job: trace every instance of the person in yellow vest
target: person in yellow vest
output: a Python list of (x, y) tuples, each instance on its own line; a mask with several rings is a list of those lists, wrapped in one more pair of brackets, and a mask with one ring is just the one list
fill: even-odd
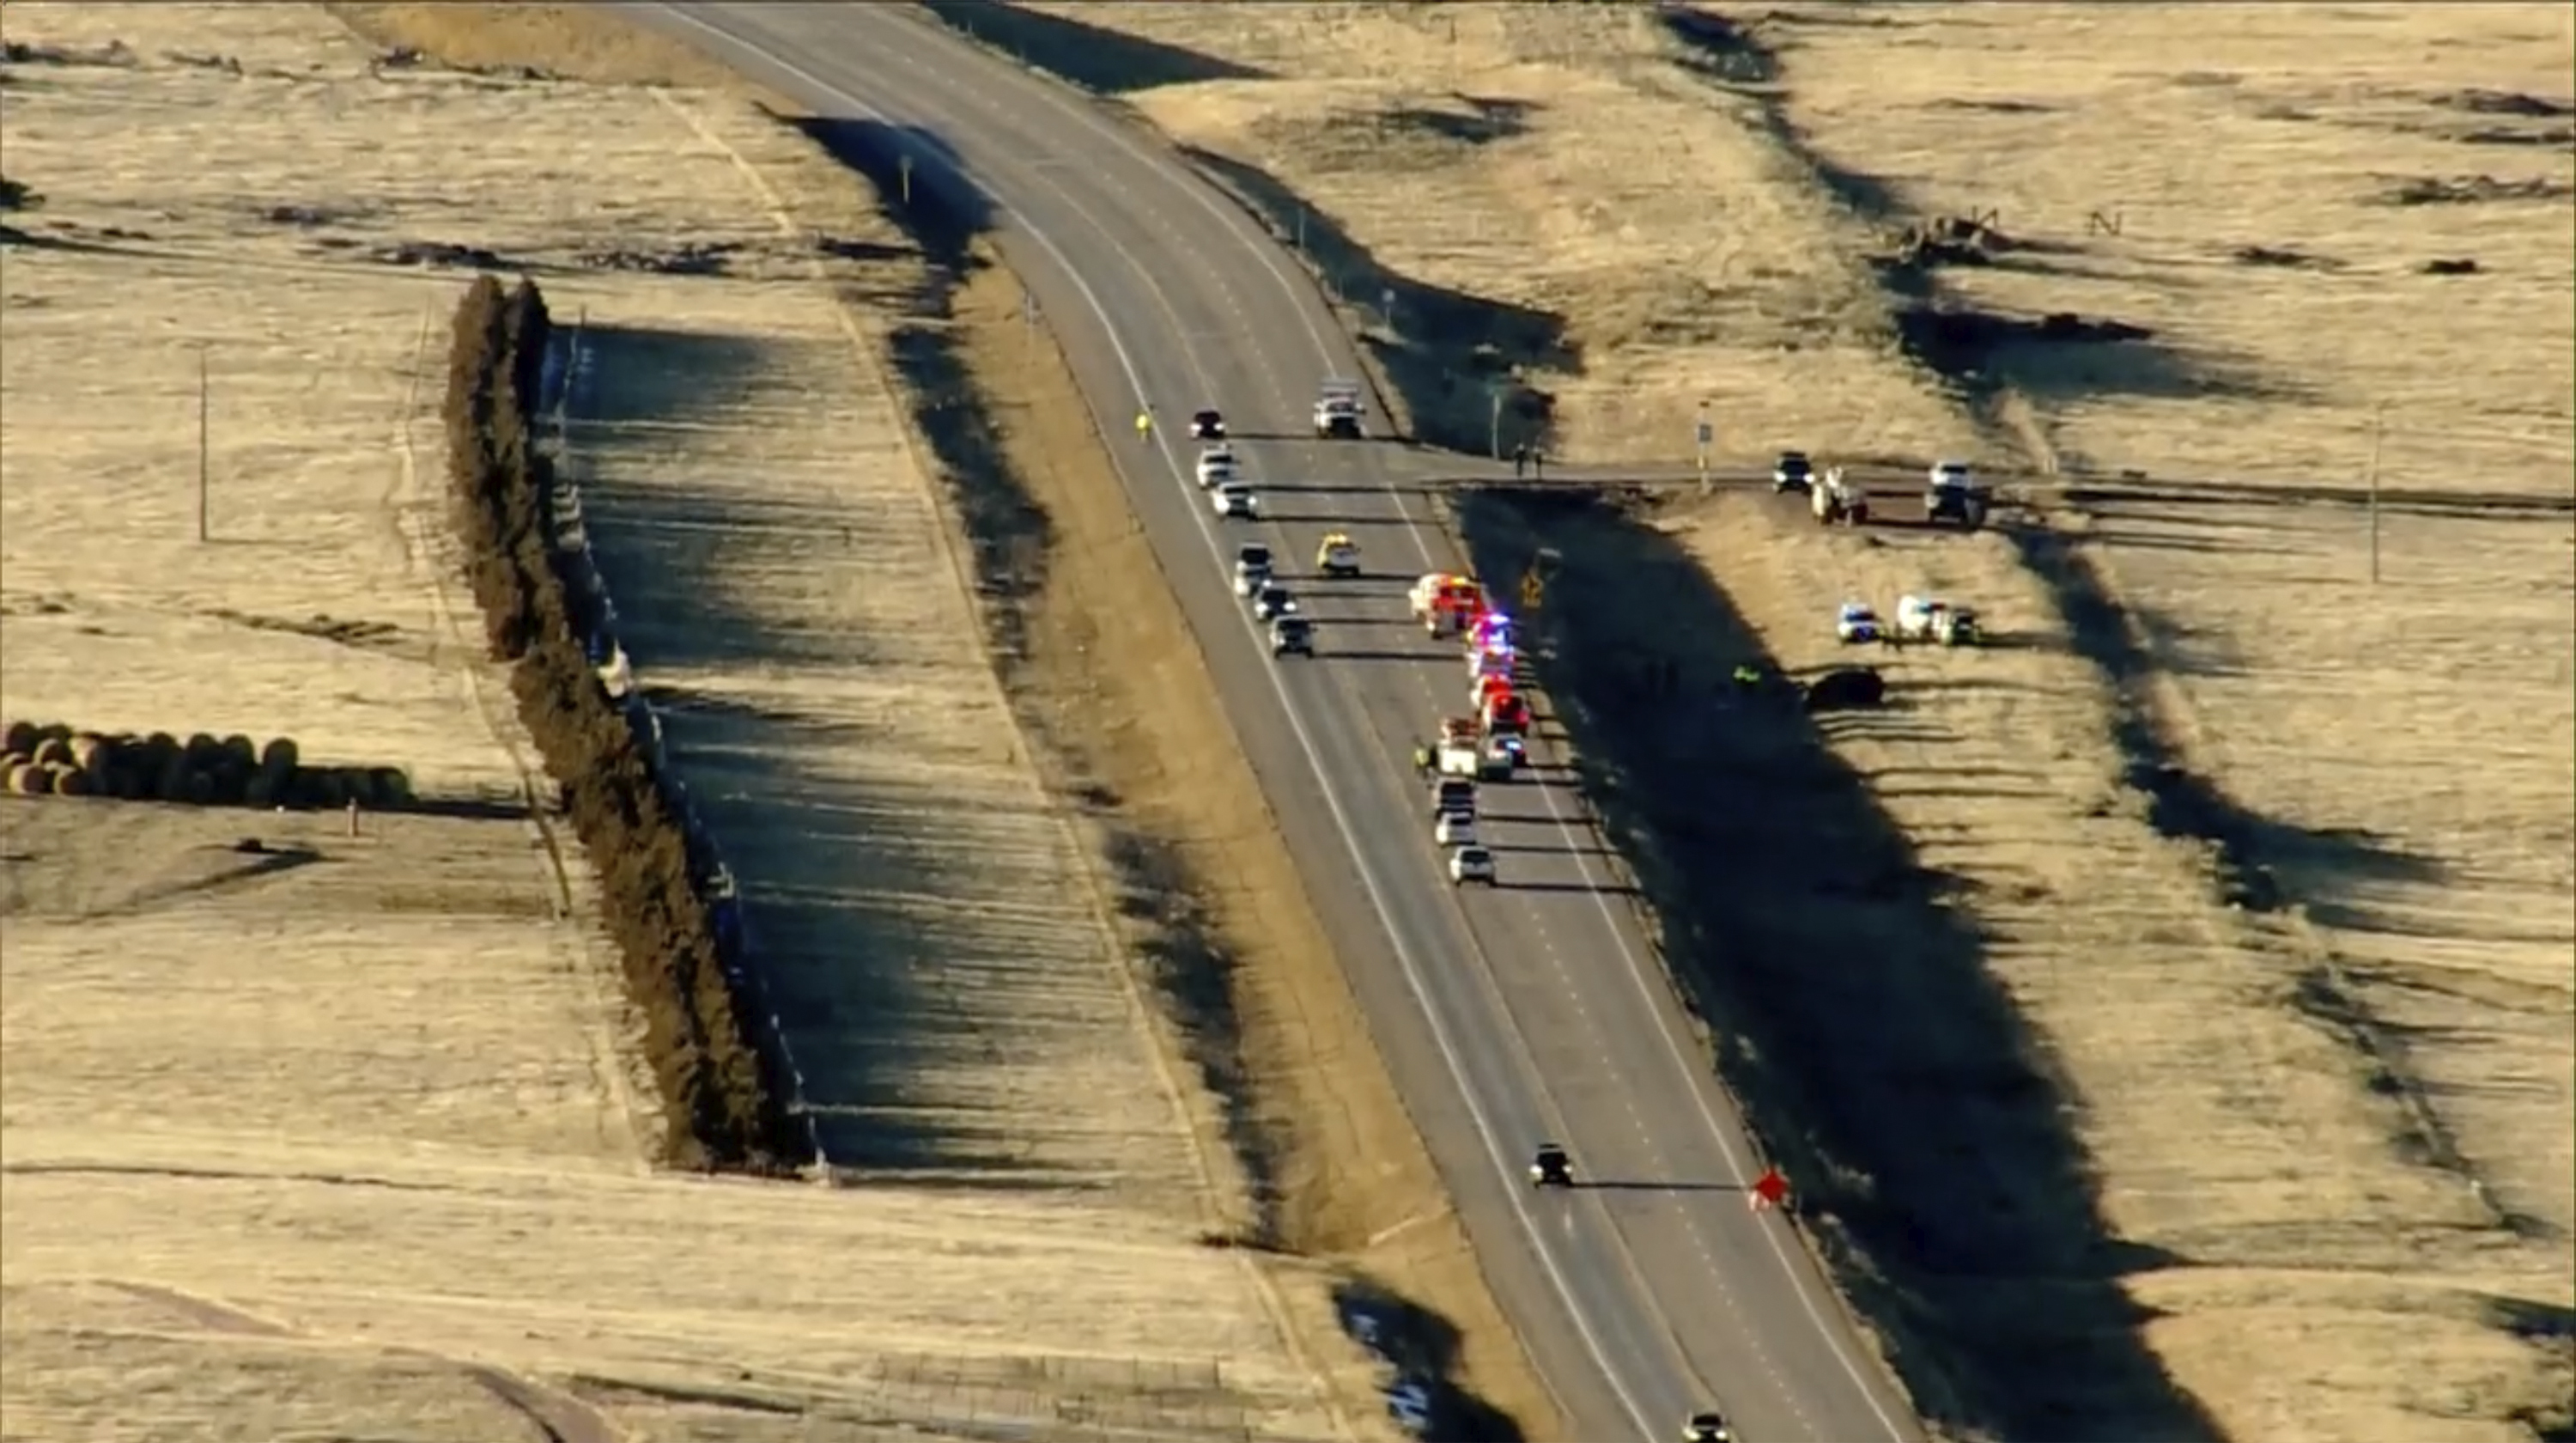
[(1148, 410), (1140, 409), (1135, 418), (1134, 427), (1140, 442), (1151, 442), (1152, 420)]

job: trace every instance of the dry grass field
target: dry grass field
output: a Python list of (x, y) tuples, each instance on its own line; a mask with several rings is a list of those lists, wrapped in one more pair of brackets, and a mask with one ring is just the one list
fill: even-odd
[[(1295, 203), (1259, 181), (1265, 175), (1307, 203), (1307, 243), (1359, 298), (1397, 289), (1400, 328), (1437, 322), (1446, 344), (1490, 343), (1555, 397), (1558, 451), (1580, 460), (1688, 459), (1699, 405), (1712, 404), (1720, 454), (1748, 459), (1799, 438), (1853, 454), (1916, 454), (1971, 444), (1974, 433), (1906, 369), (1873, 274), (1856, 254), (1820, 241), (1802, 170), (1758, 132), (1756, 103), (1715, 92), (1679, 62), (1687, 52), (1641, 8), (1604, 6), (1043, 3), (1024, 9), (1173, 46), (1172, 77), (1226, 65), (1257, 76), (1141, 86), (1087, 69), (1077, 39), (972, 13), (978, 26), (1045, 66), (1112, 91), (1178, 140), (1255, 173), (1236, 176), (1293, 232)], [(1486, 436), (1486, 392), (1427, 360), (1389, 368), (1420, 433)]]
[[(2517, 1438), (2510, 1414), (2563, 1408), (2570, 1375), (2541, 1351), (2571, 1282), (2556, 1232), (2568, 1175), (2564, 976), (2565, 883), (2549, 891), (2547, 829), (2565, 824), (2566, 727), (2537, 716), (2522, 745), (2482, 748), (2488, 768), (2520, 767), (2538, 794), (2494, 795), (2497, 834), (2530, 838), (2511, 851), (2465, 854), (2487, 885), (2451, 893), (2453, 942), (2425, 944), (2404, 971), (2389, 949), (2363, 951), (2292, 914), (2224, 904), (2212, 895), (2210, 849), (2128, 785), (2131, 763), (2102, 725), (2118, 702), (2089, 660), (2056, 643), (2060, 602), (2002, 539), (1820, 533), (1796, 509), (1744, 497), (1670, 521), (1765, 651), (1799, 671), (1847, 661), (1824, 621), (1839, 596), (1944, 595), (1980, 606), (1999, 643), (1971, 654), (1918, 649), (1876, 660), (1900, 693), (1899, 712), (1834, 730), (1833, 744), (1933, 874), (1961, 879), (1987, 972), (2039, 1030), (2077, 1102), (2103, 1228), (2137, 1258), (2123, 1285), (2151, 1314), (2145, 1345), (2232, 1438)], [(2333, 698), (2365, 693), (2477, 735), (2452, 683), (2416, 669), (2427, 648), (2485, 645), (2472, 627), (2425, 620), (2383, 632), (2384, 651), (2355, 650), (2300, 570), (2351, 562), (2341, 536), (2266, 513), (2250, 522), (2291, 553), (2257, 661), (2290, 667), (2318, 697), (2303, 728), (2191, 739), (2229, 777), (2261, 769), (2316, 790), (2335, 810), (2437, 842), (2474, 804), (2436, 755), (2372, 775), (2317, 742), (2355, 726), (2332, 718)], [(2398, 857), (2271, 813), (2282, 884), (2297, 894), (2340, 865), (2379, 868), (2364, 893), (2437, 893)], [(2484, 1202), (2425, 1156), (2439, 1148), (2401, 1097), (2386, 1095), (2344, 1024), (2351, 1001), (2378, 1013), (2389, 1062), (2414, 1072), (2496, 1201)], [(2522, 1240), (2498, 1225), (2498, 1206), (2549, 1220)], [(2452, 963), (2450, 986), (2421, 971), (2425, 952)], [(2406, 987), (2422, 1011), (2390, 1010)]]
[[(2189, 6), (1927, 5), (1775, 14), (1752, 30), (1778, 57), (1788, 115), (1826, 161), (1886, 181), (1890, 202), (1921, 214), (1988, 217), (2008, 240), (1987, 263), (1942, 273), (1956, 299), (2006, 317), (2068, 312), (2150, 328), (2153, 337), (2111, 347), (2008, 342), (1984, 359), (1996, 379), (2025, 393), (2040, 416), (2033, 441), (2067, 471), (2139, 468), (2157, 476), (2353, 483), (2367, 467), (2375, 407), (2387, 408), (2382, 470), (2390, 486), (2566, 494), (2576, 456), (2576, 279), (2569, 253), (2576, 184), (2576, 12), (2544, 3), (2253, 9), (2215, 30)], [(2435, 259), (2475, 260), (2475, 275), (2422, 274)]]
[[(1697, 403), (1711, 399), (1720, 455), (1747, 461), (1780, 444), (1851, 456), (1966, 454), (2000, 470), (2143, 472), (2156, 492), (2066, 508), (2022, 537), (1825, 536), (1745, 500), (1658, 519), (1760, 646), (1796, 665), (1826, 662), (1835, 600), (1937, 590), (1986, 608), (2010, 641), (1984, 653), (1893, 662), (1905, 714), (1828, 738), (1906, 848), (1961, 890), (1931, 916), (1972, 925), (1961, 952), (2037, 1030), (2069, 1104), (2104, 1243), (2081, 1261), (2145, 1314), (2142, 1356), (2235, 1438), (2511, 1438), (2569, 1428), (2571, 1035), (2571, 564), (2569, 15), (2554, 7), (2279, 9), (2215, 30), (2194, 7), (1803, 6), (1668, 26), (1642, 7), (1029, 5), (1051, 25), (960, 6), (981, 37), (1122, 100), (1279, 219), (1353, 296), (1398, 291), (1389, 373), (1424, 433), (1482, 439), (1484, 394), (1407, 360), (1493, 345), (1554, 396), (1557, 448), (1573, 460), (1684, 460)], [(2032, 1393), (2122, 1432), (2112, 1373), (2023, 1350)], [(1982, 253), (1957, 263), (1882, 267), (1909, 221), (1993, 212)], [(2128, 342), (2060, 344), (1997, 320), (1926, 322), (1932, 309), (2030, 319), (2063, 311), (2152, 330)], [(2372, 588), (2358, 490), (2383, 408), (2384, 578)], [(1123, 74), (1087, 59), (1073, 22), (1170, 47)], [(2044, 1298), (1991, 1287), (1982, 1317), (2046, 1317)]]
[[(72, 799), (7, 798), (0, 1219), (7, 1438), (267, 1439), (312, 1432), (485, 1440), (538, 1426), (561, 1438), (859, 1439), (935, 1418), (1042, 1428), (1075, 1408), (1140, 1435), (1318, 1437), (1335, 1431), (1287, 1323), (1326, 1331), (1320, 1278), (1196, 1243), (1240, 1202), (1194, 1160), (1190, 1111), (1108, 946), (1083, 939), (1083, 855), (1046, 808), (978, 659), (973, 615), (942, 555), (935, 499), (906, 461), (870, 331), (841, 330), (826, 289), (863, 301), (916, 283), (918, 259), (855, 205), (776, 216), (810, 151), (735, 97), (391, 66), (314, 6), (10, 6), (8, 175), (44, 197), (8, 218), (1, 644), (8, 715), (116, 728), (292, 734), (310, 759), (400, 763), (424, 794), (507, 796), (529, 751), (481, 649), (443, 529), (434, 333), (464, 278), (441, 262), (481, 252), (540, 273), (559, 315), (589, 312), (595, 401), (581, 434), (602, 530), (698, 573), (695, 591), (635, 589), (635, 647), (651, 680), (747, 703), (674, 721), (681, 748), (733, 745), (699, 787), (752, 892), (762, 942), (808, 964), (801, 1001), (872, 942), (942, 965), (910, 1013), (842, 991), (821, 1019), (857, 1059), (870, 1024), (933, 1020), (871, 1109), (973, 1137), (979, 1169), (850, 1190), (688, 1181), (645, 1169), (653, 1128), (579, 856), (555, 856), (526, 820), (380, 816), (349, 838), (337, 816), (206, 811)], [(193, 541), (198, 345), (211, 372), (211, 543)], [(680, 481), (748, 543), (713, 542), (668, 509)], [(682, 395), (653, 366), (696, 342), (725, 358)], [(765, 848), (743, 809), (795, 787), (803, 807)], [(933, 804), (953, 808), (936, 862), (896, 875)], [(604, 72), (685, 69), (615, 45), (587, 55)], [(830, 919), (838, 958), (798, 918)], [(670, 405), (658, 432), (626, 406)]]

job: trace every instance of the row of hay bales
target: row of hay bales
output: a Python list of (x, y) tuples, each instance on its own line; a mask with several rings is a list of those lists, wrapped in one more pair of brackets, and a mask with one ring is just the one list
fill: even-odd
[(18, 721), (5, 724), (5, 751), (0, 753), (0, 787), (15, 795), (89, 796), (210, 806), (337, 808), (353, 802), (368, 810), (400, 810), (415, 802), (408, 777), (396, 767), (303, 766), (293, 740), (279, 737), (260, 746), (247, 736), (99, 733), (63, 725)]

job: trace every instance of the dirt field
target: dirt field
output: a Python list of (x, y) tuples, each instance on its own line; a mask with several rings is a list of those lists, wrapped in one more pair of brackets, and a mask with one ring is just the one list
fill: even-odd
[[(672, 677), (794, 707), (792, 740), (747, 745), (719, 800), (800, 766), (814, 805), (879, 782), (908, 706), (955, 701), (966, 724), (903, 779), (984, 802), (958, 821), (1004, 880), (950, 863), (872, 918), (929, 957), (947, 945), (1098, 976), (1085, 988), (994, 970), (941, 1000), (952, 1020), (1008, 1002), (1047, 1009), (979, 1072), (915, 1068), (924, 1108), (996, 1135), (1015, 1172), (840, 1191), (683, 1180), (645, 1169), (654, 1130), (577, 854), (558, 872), (525, 818), (376, 817), (353, 839), (338, 817), (6, 798), (5, 1129), (5, 1411), (11, 1438), (271, 1438), (306, 1430), (482, 1440), (539, 1422), (563, 1439), (867, 1437), (911, 1418), (1011, 1426), (1077, 1408), (1146, 1435), (1320, 1437), (1335, 1432), (1290, 1321), (1330, 1340), (1321, 1269), (1201, 1245), (1242, 1191), (1200, 1184), (1183, 1087), (1168, 1088), (1106, 946), (1054, 956), (991, 901), (1007, 888), (1074, 887), (1081, 849), (1046, 809), (996, 696), (971, 692), (972, 620), (939, 556), (935, 505), (903, 469), (887, 391), (816, 294), (905, 295), (919, 260), (859, 204), (818, 207), (783, 234), (762, 187), (829, 164), (735, 98), (390, 67), (315, 7), (12, 5), (8, 175), (44, 198), (7, 218), (5, 608), (8, 714), (96, 727), (294, 735), (309, 760), (403, 764), (424, 794), (505, 797), (528, 750), (488, 669), (442, 528), (435, 380), (412, 386), (423, 318), (447, 311), (476, 253), (541, 269), (558, 314), (593, 313), (598, 400), (656, 402), (617, 377), (646, 345), (734, 338), (712, 402), (656, 441), (671, 469), (631, 466), (638, 496), (682, 478), (769, 476), (765, 505), (806, 508), (834, 568), (912, 567), (879, 614), (755, 564), (705, 575), (704, 614), (776, 629), (775, 654), (730, 665), (674, 652)], [(209, 345), (211, 544), (195, 543), (196, 345)], [(884, 458), (878, 491), (830, 487), (810, 460), (823, 447)], [(796, 905), (870, 917), (847, 880), (774, 875)], [(884, 627), (950, 627), (948, 645), (893, 655)], [(605, 462), (641, 425), (604, 416), (583, 438)], [(585, 50), (588, 64), (652, 67), (633, 44)], [(744, 521), (763, 547), (796, 534), (775, 511)], [(711, 567), (742, 555), (681, 540), (675, 555)], [(578, 173), (547, 137), (584, 136)]]
[[(1485, 390), (1443, 379), (1514, 361), (1552, 398), (1556, 447), (1575, 460), (1684, 460), (1697, 401), (1711, 396), (1721, 457), (1797, 443), (1833, 456), (1965, 454), (2001, 470), (2141, 471), (2171, 494), (2063, 508), (2019, 537), (1824, 536), (1745, 501), (1633, 523), (1593, 512), (1494, 521), (1597, 561), (1588, 635), (1616, 701), (1636, 659), (1689, 634), (1718, 644), (1679, 659), (1696, 686), (1745, 655), (1821, 664), (1836, 600), (1935, 590), (1984, 607), (2009, 641), (1977, 656), (1895, 662), (1904, 715), (1860, 727), (1753, 729), (1720, 776), (1808, 766), (1796, 835), (1653, 831), (1637, 845), (1746, 882), (1735, 935), (1677, 920), (1676, 949), (1755, 958), (1714, 983), (1742, 1012), (1739, 1058), (1840, 1178), (1904, 1350), (2015, 1434), (2508, 1438), (2569, 1427), (2570, 1068), (2570, 589), (2566, 14), (2537, 7), (2286, 13), (2215, 36), (2184, 8), (1847, 7), (1684, 22), (1601, 7), (1046, 5), (954, 9), (981, 37), (1133, 105), (1306, 245), (1356, 308), (1424, 435), (1483, 447)], [(1707, 734), (1595, 736), (1621, 770), (1706, 752)], [(2360, 489), (2383, 403), (2384, 572), (2373, 591)], [(2154, 336), (2057, 344), (1992, 312), (2120, 321)], [(1910, 221), (1992, 211), (1966, 255), (1900, 244)], [(1928, 1073), (1989, 1100), (1929, 1114), (1910, 1104)], [(1837, 985), (1767, 956), (1872, 958)], [(1991, 1206), (1950, 1206), (1966, 1158), (1983, 1160)], [(1804, 1053), (1886, 1062), (1802, 1076)], [(2239, 505), (2194, 493), (2210, 479), (2252, 483)], [(1084, 41), (1078, 22), (1163, 48)], [(2423, 262), (2465, 257), (2476, 274), (2424, 275)], [(2089, 1341), (2042, 1348), (2030, 1326)]]

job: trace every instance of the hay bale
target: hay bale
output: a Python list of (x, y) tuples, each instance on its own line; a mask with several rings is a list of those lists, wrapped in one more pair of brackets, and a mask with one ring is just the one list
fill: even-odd
[(281, 777), (264, 769), (263, 771), (249, 778), (244, 787), (243, 805), (257, 809), (269, 809), (280, 804)]
[(185, 803), (188, 799), (189, 788), (188, 779), (193, 773), (183, 749), (174, 748), (154, 771), (150, 794), (158, 800), (175, 803)]
[(192, 768), (201, 770), (213, 765), (221, 750), (219, 741), (210, 734), (200, 732), (191, 734), (183, 744), (183, 753)]
[(181, 744), (172, 734), (162, 731), (156, 731), (143, 738), (139, 744), (139, 750), (156, 770), (181, 751)]
[(185, 771), (180, 794), (173, 800), (180, 800), (192, 805), (202, 806), (211, 805), (214, 799), (214, 780), (209, 773), (192, 769)]
[(68, 740), (45, 737), (39, 741), (31, 754), (32, 763), (40, 767), (70, 765), (73, 760)]
[(375, 806), (381, 810), (403, 810), (417, 805), (407, 773), (397, 767), (374, 768), (371, 774), (371, 790), (375, 798)]
[(10, 766), (23, 765), (28, 763), (30, 759), (27, 754), (16, 751), (0, 751), (0, 770), (4, 770)]
[(211, 802), (216, 805), (237, 806), (242, 804), (251, 772), (238, 764), (240, 758), (227, 751), (222, 760), (204, 773), (208, 780)]
[(245, 775), (257, 769), (260, 762), (260, 749), (249, 736), (236, 733), (224, 737), (219, 744), (224, 762), (236, 768)]
[(94, 778), (102, 777), (109, 757), (107, 739), (95, 733), (83, 732), (75, 735), (69, 744), (71, 765)]
[(50, 768), (50, 788), (55, 796), (74, 797), (89, 795), (93, 792), (93, 785), (87, 773), (75, 767), (64, 765)]
[(121, 761), (108, 767), (104, 777), (103, 793), (121, 800), (131, 801), (144, 799), (148, 791), (148, 776), (130, 761)]
[(44, 773), (26, 762), (11, 763), (0, 776), (0, 786), (4, 786), (8, 793), (18, 795), (34, 795), (43, 788)]
[(32, 753), (40, 738), (40, 728), (34, 723), (22, 720), (5, 723), (5, 752), (24, 756)]
[(362, 809), (373, 810), (377, 805), (373, 775), (370, 770), (362, 767), (336, 769), (344, 800), (357, 803)]
[(273, 778), (290, 777), (299, 762), (299, 748), (291, 738), (279, 737), (271, 740), (260, 752), (259, 765), (262, 773)]
[(38, 741), (53, 740), (68, 743), (73, 733), (73, 728), (65, 723), (45, 723), (38, 726)]
[(303, 774), (306, 779), (304, 793), (306, 804), (317, 809), (335, 809), (345, 804), (346, 797), (343, 779), (335, 769), (307, 769)]

